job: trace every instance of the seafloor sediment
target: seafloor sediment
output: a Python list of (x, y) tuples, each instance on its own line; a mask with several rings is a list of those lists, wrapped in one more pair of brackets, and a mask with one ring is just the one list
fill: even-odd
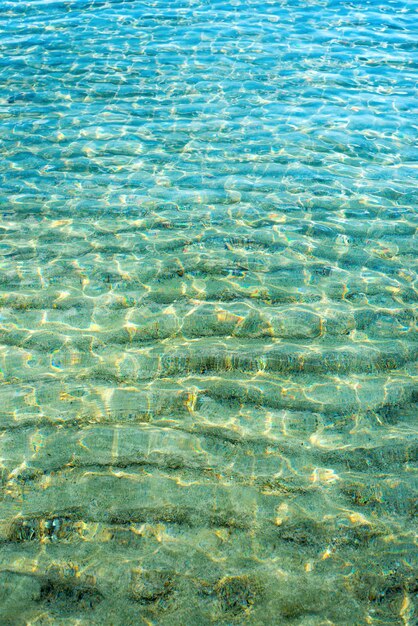
[(0, 227), (0, 444), (2, 491), (0, 506), (0, 625), (123, 626), (288, 625), (315, 626), (414, 626), (416, 622), (416, 412), (417, 390), (416, 119), (412, 114), (417, 73), (413, 3), (401, 3), (279, 2), (98, 2), (1, 2), (0, 51), (1, 222)]

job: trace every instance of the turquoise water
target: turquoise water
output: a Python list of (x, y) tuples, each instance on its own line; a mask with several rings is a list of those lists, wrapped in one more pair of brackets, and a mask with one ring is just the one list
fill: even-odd
[(318, 626), (416, 626), (418, 619), (416, 570), (417, 326), (418, 2), (156, 0), (152, 1), (0, 1), (0, 234), (0, 456), (2, 484), (0, 507), (0, 625), (125, 626), (285, 625)]

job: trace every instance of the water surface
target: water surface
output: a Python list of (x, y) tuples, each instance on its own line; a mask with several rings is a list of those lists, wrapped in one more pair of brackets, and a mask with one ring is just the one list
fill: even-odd
[(416, 547), (417, 253), (418, 20), (416, 2), (272, 1), (258, 0), (54, 1), (0, 2), (1, 271), (0, 276), (0, 449), (3, 491), (0, 506), (0, 616), (2, 625), (118, 626), (293, 625), (298, 626), (417, 625)]

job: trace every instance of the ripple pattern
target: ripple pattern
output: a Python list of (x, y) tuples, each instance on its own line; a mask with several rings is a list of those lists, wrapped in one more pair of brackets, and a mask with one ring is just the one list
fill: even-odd
[(287, 626), (415, 626), (417, 622), (417, 321), (418, 3), (414, 1), (285, 0), (0, 0), (0, 268), (0, 620), (2, 625), (115, 626)]

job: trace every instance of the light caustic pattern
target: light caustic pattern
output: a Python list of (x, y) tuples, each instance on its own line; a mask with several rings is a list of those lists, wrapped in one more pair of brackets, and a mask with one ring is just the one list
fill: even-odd
[(47, 1), (0, 2), (1, 271), (0, 276), (0, 459), (3, 492), (0, 504), (0, 622), (5, 625), (181, 625), (414, 626), (417, 622), (416, 544), (417, 254), (418, 23), (416, 2), (272, 1), (257, 0)]

